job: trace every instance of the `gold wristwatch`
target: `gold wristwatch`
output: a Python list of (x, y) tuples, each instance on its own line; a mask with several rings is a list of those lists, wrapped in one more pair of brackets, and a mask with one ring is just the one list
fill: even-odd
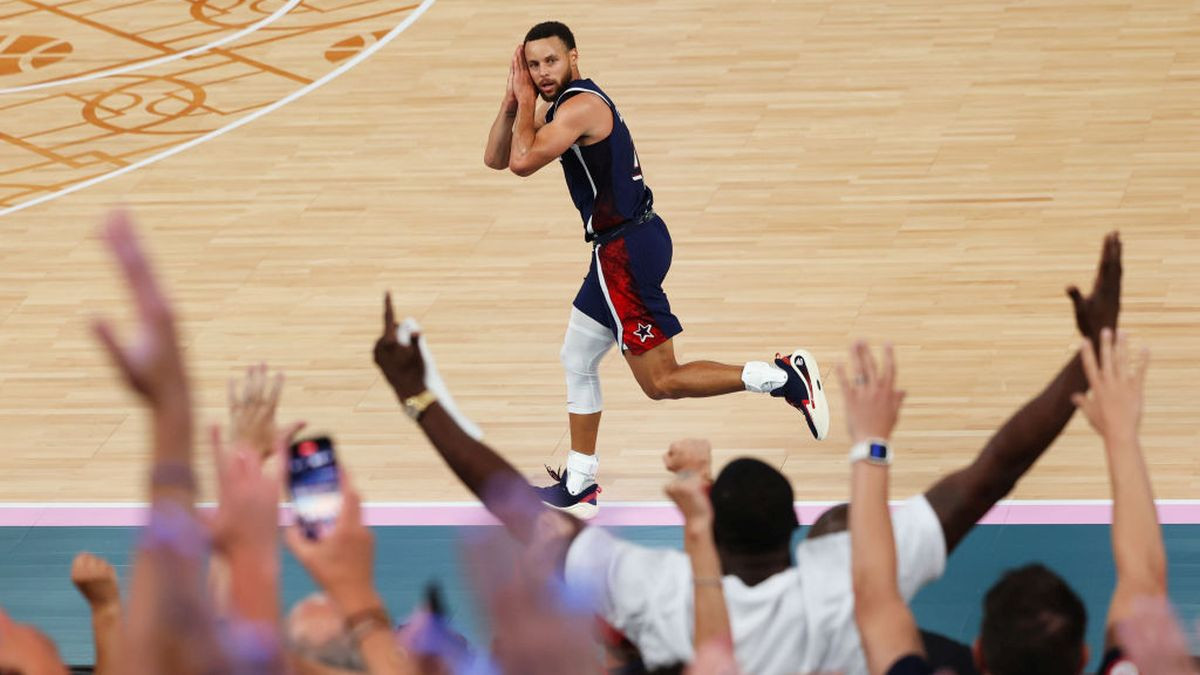
[(431, 390), (425, 390), (418, 394), (407, 398), (403, 402), (403, 407), (407, 415), (414, 420), (419, 420), (421, 416), (431, 404), (437, 401), (437, 396)]

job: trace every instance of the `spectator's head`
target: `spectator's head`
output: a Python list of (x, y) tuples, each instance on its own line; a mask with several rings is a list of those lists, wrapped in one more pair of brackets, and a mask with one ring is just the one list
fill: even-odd
[(323, 594), (315, 593), (297, 603), (287, 615), (286, 636), (289, 650), (298, 659), (317, 665), (322, 673), (366, 673), (367, 668), (361, 653), (354, 641), (345, 631), (342, 615), (336, 606)]
[(975, 657), (979, 672), (991, 675), (1079, 675), (1090, 657), (1084, 641), (1086, 612), (1081, 600), (1062, 578), (1040, 563), (1008, 571), (988, 592), (984, 602), (984, 614), (980, 634), (974, 646)]
[(716, 546), (724, 553), (743, 555), (775, 554), (788, 551), (792, 534), (799, 525), (794, 509), (794, 494), (790, 483), (778, 470), (759, 460), (750, 458), (740, 458), (728, 464), (718, 475), (711, 488), (710, 496), (713, 507), (713, 529)]
[(59, 655), (55, 644), (49, 637), (32, 626), (16, 622), (0, 609), (0, 672), (14, 672), (26, 675), (64, 675), (68, 672)]
[(828, 509), (820, 515), (807, 532), (806, 538), (811, 539), (848, 530), (848, 522), (849, 504), (843, 502)]

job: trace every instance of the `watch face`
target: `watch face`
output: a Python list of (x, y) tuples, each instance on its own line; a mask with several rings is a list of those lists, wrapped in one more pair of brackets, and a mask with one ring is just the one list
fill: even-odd
[(877, 443), (871, 443), (869, 447), (869, 458), (874, 459), (883, 460), (888, 458), (888, 446)]

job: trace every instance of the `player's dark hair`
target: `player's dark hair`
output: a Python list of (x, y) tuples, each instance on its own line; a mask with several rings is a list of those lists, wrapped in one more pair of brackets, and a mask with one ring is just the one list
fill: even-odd
[(556, 37), (560, 38), (569, 50), (577, 48), (574, 36), (570, 29), (563, 23), (555, 21), (547, 21), (538, 24), (531, 28), (526, 35), (524, 41), (526, 43), (536, 40), (552, 37)]
[(794, 531), (799, 525), (794, 509), (794, 493), (788, 480), (775, 468), (757, 459), (741, 458), (730, 463), (720, 472), (713, 484), (710, 495), (714, 513), (713, 533), (716, 546), (731, 553), (749, 554), (771, 553), (787, 549)]
[(987, 670), (994, 675), (1077, 675), (1082, 665), (1086, 624), (1086, 612), (1083, 602), (1061, 577), (1040, 563), (1007, 571), (985, 596), (980, 641), (982, 654)]

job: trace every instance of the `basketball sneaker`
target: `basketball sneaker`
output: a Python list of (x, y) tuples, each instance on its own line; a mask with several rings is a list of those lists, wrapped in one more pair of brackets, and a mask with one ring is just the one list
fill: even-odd
[(534, 490), (544, 504), (584, 520), (592, 519), (598, 513), (598, 496), (602, 490), (595, 482), (585, 488), (578, 494), (572, 494), (567, 488), (567, 476), (566, 471), (558, 472), (546, 465), (546, 469), (555, 484), (543, 487), (534, 486)]
[(824, 393), (817, 361), (810, 353), (802, 349), (797, 349), (789, 356), (785, 357), (776, 353), (775, 364), (787, 373), (787, 382), (771, 392), (771, 396), (783, 398), (803, 414), (810, 430), (815, 439), (822, 440), (827, 436), (830, 423), (830, 413), (828, 403)]

